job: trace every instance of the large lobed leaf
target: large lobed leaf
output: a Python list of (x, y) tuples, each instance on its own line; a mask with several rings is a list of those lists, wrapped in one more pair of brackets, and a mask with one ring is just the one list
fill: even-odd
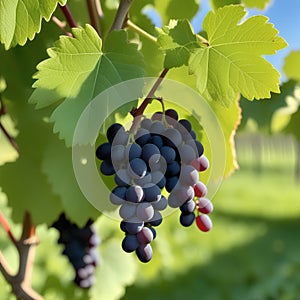
[(207, 41), (193, 33), (187, 21), (172, 22), (170, 26), (161, 32), (159, 40), (162, 49), (166, 51), (165, 64), (167, 68), (188, 64), (190, 74), (195, 74), (197, 78), (197, 85), (200, 92), (206, 99), (216, 101), (226, 106), (230, 106), (236, 98), (238, 92), (242, 93), (244, 97), (250, 100), (265, 98), (270, 98), (270, 92), (279, 92), (279, 72), (261, 56), (273, 54), (287, 45), (283, 38), (277, 36), (278, 32), (265, 16), (254, 16), (240, 23), (246, 12), (242, 5), (230, 5), (219, 9), (215, 12), (209, 12), (205, 18), (203, 26), (207, 36)]
[(18, 44), (23, 45), (26, 43), (27, 39), (32, 40), (36, 34), (41, 30), (41, 22), (43, 18), (48, 21), (55, 9), (58, 3), (62, 5), (66, 4), (66, 0), (1, 0), (0, 5), (0, 41), (4, 44), (6, 49), (14, 46)]
[(102, 91), (120, 82), (130, 79), (144, 76), (144, 61), (142, 56), (137, 49), (137, 45), (128, 42), (126, 31), (114, 31), (106, 38), (105, 45), (101, 50), (102, 42), (96, 31), (88, 24), (83, 28), (79, 28), (73, 29), (73, 37), (61, 37), (54, 47), (48, 50), (49, 58), (42, 62), (38, 66), (38, 72), (34, 77), (38, 80), (33, 84), (36, 89), (28, 101), (37, 104), (37, 108), (45, 107), (54, 103), (63, 98), (67, 98), (55, 109), (50, 119), (51, 121), (55, 122), (54, 131), (59, 132), (60, 138), (65, 139), (67, 146), (71, 145), (76, 124), (81, 114), (88, 103)]

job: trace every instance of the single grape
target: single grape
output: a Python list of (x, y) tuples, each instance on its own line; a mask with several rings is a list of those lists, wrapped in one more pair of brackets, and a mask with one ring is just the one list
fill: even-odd
[(149, 118), (145, 118), (141, 121), (140, 126), (143, 128), (149, 130), (152, 124), (152, 122)]
[(191, 123), (187, 120), (186, 119), (183, 119), (179, 120), (175, 127), (179, 132), (182, 132), (180, 133), (184, 135), (188, 132), (191, 132), (192, 128), (192, 127)]
[(180, 206), (181, 213), (182, 212), (186, 214), (191, 213), (195, 210), (196, 206), (196, 204), (193, 199), (186, 201), (184, 204)]
[(192, 146), (191, 146), (187, 144), (183, 144), (178, 147), (178, 149), (181, 161), (186, 164), (188, 164), (195, 160), (197, 157), (197, 155), (195, 151)]
[(194, 188), (195, 196), (200, 198), (201, 197), (205, 196), (207, 193), (207, 188), (205, 184), (200, 181), (198, 181), (194, 186)]
[(124, 204), (125, 200), (126, 200), (126, 196), (127, 188), (122, 186), (118, 186), (112, 190), (110, 194), (110, 200), (112, 204), (116, 205), (120, 205)]
[(154, 121), (152, 125), (149, 130), (153, 137), (155, 135), (160, 135), (161, 133), (165, 131), (165, 127), (163, 123), (159, 121)]
[(136, 158), (140, 158), (142, 153), (142, 149), (140, 145), (135, 143), (131, 143), (126, 146), (125, 155), (126, 159), (128, 159), (130, 161)]
[(199, 229), (204, 232), (208, 232), (212, 227), (212, 222), (208, 215), (204, 214), (202, 215), (198, 215), (196, 218), (196, 224)]
[(120, 206), (119, 210), (119, 214), (122, 219), (127, 220), (135, 216), (136, 214), (136, 206), (133, 204), (126, 202)]
[(137, 185), (133, 185), (129, 187), (126, 192), (126, 200), (133, 203), (138, 203), (142, 201), (144, 196), (143, 188)]
[(137, 158), (136, 158), (131, 161), (130, 162), (128, 166), (128, 172), (132, 178), (137, 179), (142, 178), (146, 175), (147, 171), (147, 166), (143, 159)]
[(129, 234), (125, 236), (122, 242), (122, 248), (125, 252), (129, 253), (134, 251), (139, 247), (139, 243), (136, 235)]
[(182, 205), (182, 201), (178, 196), (177, 192), (173, 189), (169, 195), (168, 198), (168, 205), (172, 208), (177, 208), (181, 206)]
[(152, 115), (151, 120), (154, 121), (161, 121), (162, 119), (162, 112), (156, 112)]
[(181, 213), (180, 218), (180, 224), (186, 227), (191, 226), (195, 219), (195, 215), (194, 212), (190, 212), (192, 213)]
[(175, 124), (178, 119), (178, 113), (173, 109), (167, 109), (165, 112), (166, 120), (168, 124), (173, 125)]
[(153, 235), (153, 240), (156, 238), (157, 234), (155, 229), (150, 225), (151, 226), (146, 228), (148, 228), (152, 231)]
[(198, 201), (198, 211), (204, 214), (210, 214), (213, 210), (214, 209), (213, 206), (212, 202), (209, 199), (205, 198), (199, 198)]
[(149, 131), (149, 130), (142, 128), (140, 128), (135, 135), (135, 139), (136, 143), (140, 145), (141, 146), (145, 146), (143, 145), (147, 144), (151, 137), (151, 135)]
[(98, 146), (96, 150), (96, 157), (100, 160), (109, 160), (111, 156), (111, 144), (107, 142)]
[(154, 215), (154, 210), (153, 206), (149, 203), (145, 202), (138, 204), (136, 210), (136, 215), (139, 219), (144, 221), (148, 221), (152, 219)]
[(199, 157), (194, 160), (191, 164), (195, 169), (201, 172), (207, 170), (209, 167), (209, 161), (205, 155), (203, 155)]
[(141, 231), (137, 233), (137, 239), (140, 244), (146, 244), (151, 243), (154, 238), (153, 232), (150, 228), (146, 227), (143, 227)]
[(147, 144), (143, 146), (142, 151), (142, 158), (145, 162), (149, 162), (150, 160), (151, 159), (155, 164), (155, 162), (157, 163), (160, 157), (160, 151), (157, 146), (156, 146), (153, 144)]
[(162, 147), (163, 147), (163, 140), (161, 136), (155, 135), (154, 136), (153, 135), (149, 141), (149, 143), (156, 145), (159, 149)]
[(113, 165), (111, 161), (109, 160), (103, 160), (101, 164), (100, 165), (100, 170), (103, 175), (110, 176), (114, 174), (115, 174), (115, 170)]
[(152, 248), (150, 244), (140, 244), (136, 250), (136, 254), (139, 260), (144, 263), (149, 262), (152, 258), (153, 253)]
[(160, 148), (160, 152), (162, 156), (167, 161), (165, 162), (169, 163), (175, 160), (176, 156), (176, 154), (175, 150), (171, 147), (167, 146), (164, 146)]
[(180, 202), (180, 206), (186, 202), (186, 201), (191, 200), (193, 199), (195, 195), (194, 190), (192, 186), (179, 184), (174, 191), (175, 191), (177, 195)]
[(145, 185), (144, 184), (143, 189), (145, 197), (144, 200), (148, 202), (153, 202), (158, 201), (161, 197), (161, 191), (159, 187), (155, 184), (151, 183), (149, 183)]
[(144, 222), (139, 219), (135, 217), (132, 218), (126, 221), (126, 232), (130, 234), (136, 234), (142, 230), (144, 226)]
[(116, 135), (119, 131), (125, 133), (125, 129), (124, 128), (121, 124), (117, 123), (112, 124), (107, 130), (107, 133), (106, 134), (107, 138), (110, 143), (111, 144), (112, 144), (114, 139)]

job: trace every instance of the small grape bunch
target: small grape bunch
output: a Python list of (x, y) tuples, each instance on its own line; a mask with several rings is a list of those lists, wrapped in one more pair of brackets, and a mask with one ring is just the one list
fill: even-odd
[(125, 234), (122, 244), (123, 251), (130, 253), (135, 251), (140, 261), (147, 262), (152, 258), (152, 248), (150, 244), (156, 237), (156, 231), (154, 227), (159, 226), (163, 220), (161, 212), (169, 206), (173, 208), (181, 208), (180, 223), (184, 226), (189, 226), (195, 221), (200, 230), (208, 231), (212, 225), (207, 214), (212, 211), (212, 205), (210, 211), (203, 209), (203, 205), (209, 200), (203, 197), (208, 193), (206, 187), (199, 179), (199, 172), (205, 171), (210, 164), (204, 153), (203, 145), (196, 138), (196, 134), (192, 129), (191, 123), (186, 119), (179, 119), (176, 111), (170, 108), (164, 112), (156, 112), (150, 118), (144, 117), (140, 120), (138, 128), (128, 131), (119, 123), (112, 124), (106, 131), (107, 141), (97, 147), (96, 152), (96, 157), (101, 160), (100, 171), (103, 175), (114, 176), (116, 187), (111, 191), (110, 198), (111, 203), (119, 207), (119, 214), (122, 219), (120, 227)]
[(59, 236), (58, 243), (64, 245), (63, 254), (67, 256), (75, 271), (75, 278), (74, 280), (75, 284), (84, 289), (89, 288), (92, 286), (95, 280), (94, 274), (96, 266), (99, 265), (100, 259), (97, 247), (100, 243), (100, 239), (97, 234), (92, 221), (90, 220), (81, 228), (75, 224), (70, 222), (66, 217), (65, 214), (61, 214), (58, 220), (51, 225), (59, 231)]

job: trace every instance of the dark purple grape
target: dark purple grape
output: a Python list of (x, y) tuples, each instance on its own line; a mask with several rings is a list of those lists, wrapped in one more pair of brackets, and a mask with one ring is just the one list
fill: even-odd
[(137, 158), (136, 158), (131, 161), (130, 161), (129, 165), (128, 170), (129, 173), (132, 178), (142, 178), (146, 175), (147, 171), (147, 166), (143, 159)]
[(125, 153), (126, 158), (130, 161), (136, 158), (140, 158), (142, 153), (142, 149), (141, 146), (135, 143), (130, 143), (132, 144), (128, 144), (126, 148), (126, 155)]
[(169, 163), (175, 160), (176, 156), (176, 152), (172, 147), (166, 146), (164, 146), (159, 149), (162, 156), (167, 161), (165, 162)]
[(126, 221), (126, 232), (128, 232), (130, 234), (136, 234), (142, 230), (144, 226), (144, 222), (140, 220), (137, 218), (133, 218)]
[(137, 235), (127, 234), (124, 238), (122, 242), (122, 248), (125, 252), (129, 253), (134, 251), (139, 247), (139, 243), (136, 236)]
[(169, 124), (173, 125), (176, 122), (173, 122), (178, 120), (178, 113), (173, 109), (168, 109), (165, 111), (165, 115), (168, 117), (166, 119)]
[(100, 165), (100, 170), (103, 175), (110, 176), (114, 174), (115, 174), (115, 170), (113, 165), (111, 161), (109, 160), (104, 160)]
[(150, 141), (151, 136), (150, 131), (146, 129), (140, 128), (135, 135), (135, 139), (136, 143), (140, 145), (141, 147), (148, 143), (149, 139)]
[(192, 225), (195, 219), (195, 215), (193, 211), (192, 213), (184, 214), (186, 213), (181, 213), (180, 218), (180, 224), (186, 227), (188, 227)]
[(142, 201), (144, 196), (143, 188), (137, 185), (133, 185), (129, 187), (126, 192), (126, 200), (133, 203), (138, 203)]
[(196, 204), (193, 199), (187, 201), (182, 205), (180, 207), (181, 212), (182, 212), (186, 214), (194, 212), (195, 208), (196, 208)]
[(167, 164), (166, 174), (168, 177), (172, 177), (177, 176), (180, 172), (180, 165), (177, 161), (173, 161)]
[(125, 130), (124, 128), (121, 124), (117, 123), (112, 124), (107, 130), (107, 133), (106, 134), (107, 138), (110, 143), (111, 144), (112, 144), (115, 137), (118, 132), (124, 132), (125, 134)]
[(156, 184), (150, 183), (145, 185), (144, 184), (143, 189), (145, 197), (144, 200), (148, 202), (153, 202), (158, 201), (161, 197), (161, 191), (159, 187)]
[[(142, 158), (144, 161), (148, 163), (150, 160), (150, 158), (153, 162), (153, 160), (157, 162), (159, 160), (160, 156), (160, 151), (158, 147), (156, 145), (152, 144), (147, 144), (143, 146), (142, 151)], [(154, 157), (155, 155), (155, 159)]]
[(163, 147), (163, 140), (161, 136), (155, 135), (154, 136), (153, 135), (149, 141), (149, 143), (156, 145), (159, 149), (162, 147)]
[(137, 234), (137, 239), (140, 244), (146, 244), (151, 243), (154, 237), (153, 233), (151, 229), (147, 227), (143, 227), (143, 229), (139, 232)]
[(119, 205), (123, 204), (126, 199), (126, 196), (127, 188), (123, 186), (118, 186), (112, 190), (110, 194), (110, 199), (111, 203), (115, 205)]
[(150, 244), (141, 244), (136, 250), (136, 254), (139, 260), (144, 263), (149, 262), (152, 258), (153, 253), (152, 248)]
[(98, 146), (96, 150), (96, 157), (100, 160), (109, 160), (111, 157), (111, 144), (107, 142)]

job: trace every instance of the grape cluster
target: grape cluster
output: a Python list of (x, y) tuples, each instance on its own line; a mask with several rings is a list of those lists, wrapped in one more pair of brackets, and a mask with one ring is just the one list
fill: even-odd
[(173, 208), (181, 208), (180, 223), (184, 226), (190, 226), (195, 220), (199, 230), (208, 231), (213, 226), (207, 214), (214, 210), (211, 201), (205, 197), (207, 190), (206, 186), (199, 180), (199, 172), (204, 171), (209, 167), (209, 162), (204, 153), (203, 145), (196, 138), (196, 134), (192, 129), (191, 123), (186, 119), (179, 119), (176, 111), (170, 108), (164, 112), (156, 112), (150, 118), (144, 117), (140, 120), (139, 126), (133, 133), (129, 132), (119, 123), (112, 124), (107, 130), (106, 135), (108, 141), (98, 146), (96, 150), (96, 157), (101, 160), (100, 169), (101, 173), (108, 176), (114, 176), (116, 187), (111, 191), (110, 200), (112, 204), (119, 206), (119, 214), (122, 219), (120, 226), (125, 235), (121, 245), (125, 252), (135, 252), (140, 261), (147, 262), (152, 259), (152, 248), (150, 244), (156, 236), (155, 227), (161, 224), (162, 220), (161, 212), (169, 206)]
[(100, 242), (100, 240), (93, 226), (93, 221), (89, 220), (81, 229), (76, 224), (72, 223), (66, 218), (64, 214), (61, 214), (58, 220), (51, 225), (59, 231), (59, 236), (58, 243), (63, 244), (64, 246), (63, 254), (67, 256), (76, 273), (74, 281), (80, 288), (90, 288), (93, 284), (95, 280), (94, 275), (95, 268), (99, 263), (99, 254), (97, 248)]

